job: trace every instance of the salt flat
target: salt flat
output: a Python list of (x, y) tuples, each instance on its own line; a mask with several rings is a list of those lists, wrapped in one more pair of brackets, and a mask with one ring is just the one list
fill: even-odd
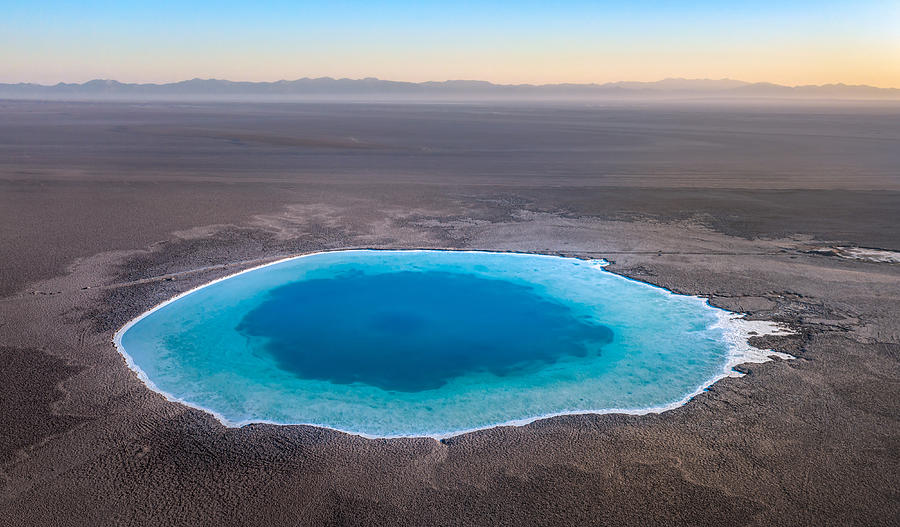
[[(817, 253), (816, 248), (858, 246), (897, 252), (900, 208), (900, 115), (894, 105), (619, 106), (134, 104), (3, 102), (0, 112), (0, 347), (0, 425), (0, 520), (30, 518), (36, 524), (147, 522), (169, 525), (216, 520), (261, 524), (338, 523), (449, 524), (461, 518), (488, 524), (662, 523), (777, 524), (819, 523), (823, 516), (844, 524), (889, 524), (897, 515), (900, 325), (899, 266)], [(798, 333), (758, 341), (799, 358), (739, 368), (749, 375), (724, 380), (682, 408), (659, 415), (562, 417), (446, 439), (373, 441), (312, 427), (253, 425), (236, 430), (145, 389), (112, 346), (112, 334), (130, 319), (175, 294), (242, 269), (294, 254), (355, 247), (509, 250), (610, 259), (609, 270), (684, 293), (706, 296), (713, 305), (788, 324)]]

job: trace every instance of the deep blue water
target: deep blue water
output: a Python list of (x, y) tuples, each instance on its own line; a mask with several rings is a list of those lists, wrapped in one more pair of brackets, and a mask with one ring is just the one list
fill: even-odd
[(530, 285), (443, 271), (412, 272), (408, 271), (369, 275), (355, 270), (328, 278), (296, 282), (274, 289), (263, 303), (247, 314), (236, 328), (243, 334), (266, 338), (265, 349), (275, 357), (281, 367), (299, 377), (344, 384), (363, 383), (387, 390), (412, 392), (439, 388), (453, 378), (482, 370), (498, 376), (514, 375), (552, 363), (565, 354), (578, 357), (601, 353), (602, 346), (612, 341), (614, 335), (608, 327), (578, 315), (572, 308), (543, 296)]
[(153, 310), (119, 332), (120, 347), (153, 386), (173, 397), (214, 412), (227, 423), (262, 421), (315, 424), (375, 436), (438, 435), (566, 412), (622, 410), (634, 411), (675, 404), (724, 371), (731, 349), (720, 324), (722, 313), (698, 298), (682, 296), (606, 272), (595, 262), (547, 256), (477, 252), (417, 251), (341, 251), (291, 259), (210, 284)]

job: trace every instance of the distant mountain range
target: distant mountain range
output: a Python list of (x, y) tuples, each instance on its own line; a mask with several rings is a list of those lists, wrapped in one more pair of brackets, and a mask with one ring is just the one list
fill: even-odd
[(291, 100), (343, 98), (356, 99), (411, 99), (434, 100), (486, 99), (529, 99), (710, 98), (791, 98), (844, 99), (900, 99), (900, 89), (841, 84), (786, 86), (768, 83), (751, 83), (728, 79), (688, 79), (672, 78), (654, 82), (617, 82), (601, 84), (518, 84), (514, 85), (496, 84), (486, 81), (456, 80), (418, 83), (382, 80), (374, 78), (354, 79), (324, 77), (272, 82), (241, 82), (213, 79), (197, 79), (165, 84), (143, 84), (123, 83), (113, 80), (93, 80), (82, 84), (64, 83), (44, 85), (30, 83), (0, 84), (0, 99), (85, 99), (89, 100), (112, 99), (138, 100), (159, 99), (236, 99)]

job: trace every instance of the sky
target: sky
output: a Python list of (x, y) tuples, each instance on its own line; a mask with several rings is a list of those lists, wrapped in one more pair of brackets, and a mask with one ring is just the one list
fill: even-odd
[(652, 81), (670, 77), (697, 78), (726, 78), (791, 85), (841, 83), (900, 88), (900, 0), (816, 1), (568, 1), (349, 1), (313, 2), (291, 1), (80, 1), (0, 0), (0, 82), (82, 82), (97, 78), (134, 82), (167, 82), (196, 78), (262, 81), (327, 76), (412, 81), (474, 79), (503, 83), (600, 83), (624, 80)]

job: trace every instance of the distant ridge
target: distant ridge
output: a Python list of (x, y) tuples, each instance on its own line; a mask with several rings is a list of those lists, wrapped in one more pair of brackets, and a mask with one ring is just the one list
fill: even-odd
[(30, 83), (0, 84), (0, 98), (17, 99), (230, 99), (238, 98), (283, 99), (324, 98), (427, 99), (519, 99), (664, 98), (809, 98), (832, 99), (900, 99), (900, 89), (841, 84), (786, 86), (769, 83), (751, 83), (729, 79), (692, 79), (670, 78), (654, 82), (638, 82), (626, 81), (601, 84), (523, 84), (507, 85), (475, 80), (432, 81), (419, 83), (383, 80), (375, 78), (357, 79), (323, 77), (269, 82), (242, 82), (214, 79), (196, 79), (164, 84), (139, 84), (97, 79), (82, 83), (63, 83), (44, 85)]

